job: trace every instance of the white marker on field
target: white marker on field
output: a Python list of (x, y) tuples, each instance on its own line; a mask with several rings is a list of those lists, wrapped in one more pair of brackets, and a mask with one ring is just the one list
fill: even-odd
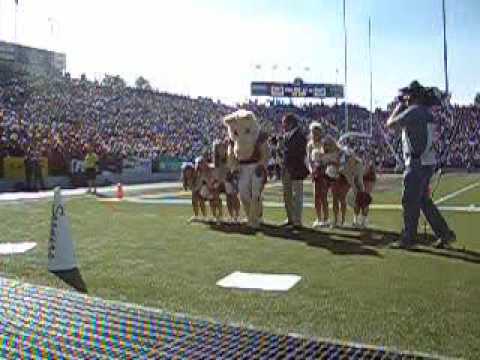
[(461, 189), (446, 195), (436, 201), (435, 200), (435, 204), (439, 204), (451, 199), (461, 194), (477, 187), (480, 186), (480, 182), (476, 182), (478, 183), (471, 184)]

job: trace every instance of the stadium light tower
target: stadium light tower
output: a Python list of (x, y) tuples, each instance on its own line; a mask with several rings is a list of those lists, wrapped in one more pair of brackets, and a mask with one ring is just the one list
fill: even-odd
[(59, 46), (58, 45), (58, 41), (56, 41), (55, 37), (59, 38), (60, 32), (60, 25), (59, 21), (55, 18), (51, 17), (48, 17), (48, 22), (50, 26), (50, 32), (51, 44), (52, 50), (58, 50)]
[(346, 0), (343, 0), (343, 15), (344, 37), (344, 91), (345, 113), (345, 132), (349, 131), (348, 109), (347, 100), (347, 55), (348, 57), (347, 48), (347, 36), (346, 15)]
[(371, 19), (369, 16), (369, 53), (370, 81), (370, 120), (369, 118), (370, 125), (369, 123), (370, 131), (370, 137), (372, 136), (373, 132), (373, 78), (372, 59), (371, 42), (372, 28), (371, 23)]
[(449, 90), (448, 69), (448, 60), (447, 45), (446, 24), (446, 0), (442, 0), (442, 4), (443, 24), (444, 48), (444, 65), (445, 85), (445, 90), (447, 94), (449, 94)]
[(17, 26), (18, 8), (18, 0), (15, 0), (15, 10), (14, 27), (14, 41), (16, 44), (17, 40)]

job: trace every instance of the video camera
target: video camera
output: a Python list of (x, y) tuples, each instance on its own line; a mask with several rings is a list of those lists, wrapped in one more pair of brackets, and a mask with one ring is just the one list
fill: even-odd
[(438, 87), (425, 87), (421, 85), (418, 81), (414, 81), (407, 87), (401, 88), (399, 91), (399, 95), (395, 98), (395, 102), (398, 103), (405, 104), (408, 100), (413, 98), (424, 105), (430, 107), (437, 106), (448, 107), (450, 95), (446, 93), (441, 91)]

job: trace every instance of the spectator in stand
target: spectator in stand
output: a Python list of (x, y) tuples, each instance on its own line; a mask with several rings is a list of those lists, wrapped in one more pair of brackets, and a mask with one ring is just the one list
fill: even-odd
[(31, 147), (28, 147), (25, 153), (24, 163), (25, 171), (25, 176), (26, 182), (25, 186), (27, 191), (31, 191), (32, 189), (32, 185), (33, 165), (33, 152)]
[[(154, 91), (140, 90), (123, 86), (108, 78), (101, 83), (91, 82), (86, 79), (31, 77), (18, 79), (14, 78), (0, 84), (0, 148), (3, 156), (23, 156), (29, 144), (41, 142), (53, 167), (64, 172), (70, 168), (71, 159), (83, 159), (84, 145), (91, 142), (98, 144), (96, 152), (101, 162), (108, 157), (108, 162), (120, 163), (124, 158), (133, 157), (156, 159), (162, 156), (174, 157), (183, 160), (191, 160), (202, 154), (203, 149), (210, 148), (212, 138), (225, 138), (225, 128), (218, 124), (225, 114), (233, 112), (235, 108), (204, 98), (192, 98)], [(436, 154), (443, 154), (441, 161), (445, 166), (464, 168), (468, 166), (480, 168), (480, 108), (472, 106), (454, 106), (449, 109), (435, 109), (434, 117), (439, 125)], [(289, 104), (264, 105), (253, 102), (239, 105), (255, 113), (266, 131), (273, 135), (281, 134), (281, 118), (288, 113), (296, 114), (300, 127), (306, 130), (312, 121), (321, 121), (325, 134), (338, 138), (339, 129), (345, 129), (343, 104), (330, 106), (319, 104), (296, 106)], [(401, 151), (399, 136), (384, 130), (388, 112), (378, 109), (373, 114), (372, 130), (369, 125), (370, 114), (368, 110), (356, 105), (348, 104), (349, 130), (372, 133), (372, 137), (353, 145), (375, 150), (372, 155), (381, 168), (394, 168)], [(458, 131), (452, 135), (453, 126), (459, 122)]]
[(94, 150), (94, 147), (90, 145), (86, 147), (87, 153), (84, 160), (85, 172), (87, 180), (88, 185), (88, 189), (87, 193), (91, 193), (96, 194), (97, 189), (96, 188), (96, 179), (98, 163), (98, 159), (97, 155)]
[(42, 190), (46, 190), (45, 183), (43, 177), (41, 162), (41, 155), (42, 155), (39, 147), (37, 146), (38, 147), (34, 147), (32, 152), (31, 153), (31, 165), (33, 176), (33, 187), (34, 191)]

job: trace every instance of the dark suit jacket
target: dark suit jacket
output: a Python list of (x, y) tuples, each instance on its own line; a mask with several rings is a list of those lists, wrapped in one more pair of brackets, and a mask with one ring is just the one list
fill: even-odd
[(291, 176), (293, 180), (302, 180), (306, 178), (308, 174), (308, 170), (305, 163), (306, 156), (306, 152), (307, 140), (300, 127), (297, 127), (293, 133), (286, 134), (284, 141), (284, 168), (288, 171)]

